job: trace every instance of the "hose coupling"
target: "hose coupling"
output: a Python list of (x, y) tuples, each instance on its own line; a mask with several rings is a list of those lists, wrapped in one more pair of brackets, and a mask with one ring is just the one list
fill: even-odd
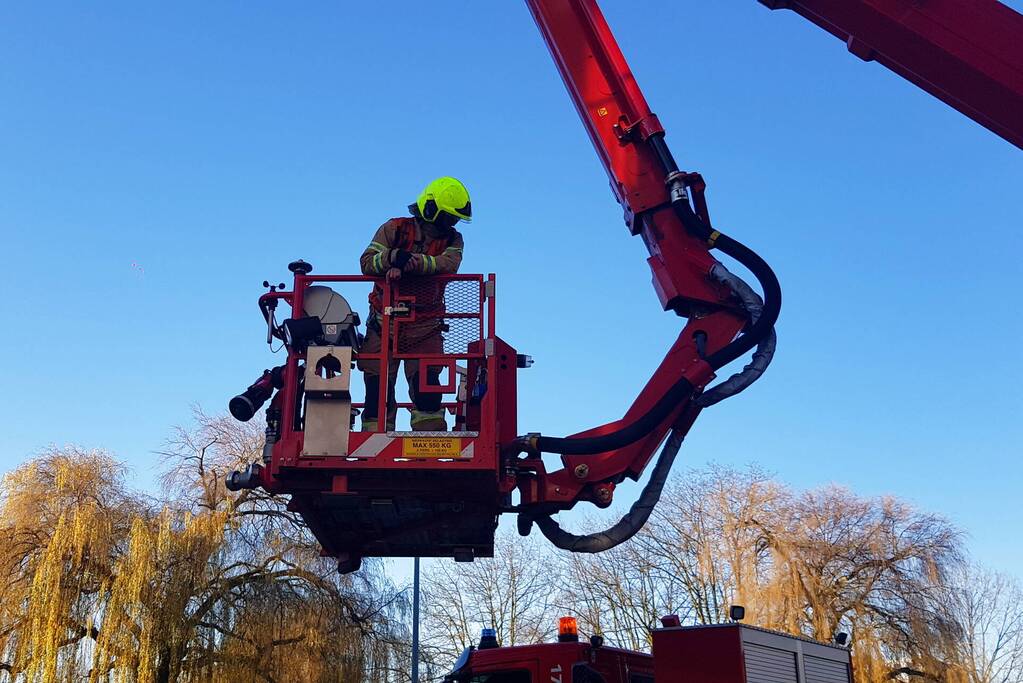
[(687, 174), (681, 171), (676, 170), (668, 174), (664, 182), (669, 189), (670, 201), (673, 204), (684, 202), (689, 203), (689, 196), (686, 181)]

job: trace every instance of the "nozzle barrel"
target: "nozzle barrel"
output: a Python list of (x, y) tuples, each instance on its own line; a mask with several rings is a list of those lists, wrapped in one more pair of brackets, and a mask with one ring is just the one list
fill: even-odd
[(282, 374), (285, 366), (282, 365), (265, 371), (260, 377), (242, 393), (232, 398), (229, 402), (229, 410), (233, 417), (240, 421), (245, 422), (249, 421), (266, 401), (272, 396), (274, 389), (279, 389), (283, 383), (283, 378)]
[(244, 489), (253, 489), (258, 487), (261, 483), (261, 479), (263, 467), (253, 462), (244, 472), (233, 471), (226, 476), (225, 481), (226, 488), (231, 491), (238, 491)]

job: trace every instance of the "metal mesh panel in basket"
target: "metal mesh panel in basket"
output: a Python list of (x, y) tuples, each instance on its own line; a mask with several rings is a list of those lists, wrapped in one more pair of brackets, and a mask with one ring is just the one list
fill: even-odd
[[(475, 280), (444, 281), (431, 278), (410, 279), (401, 281), (398, 299), (415, 298), (411, 305), (415, 313), (415, 321), (400, 323), (397, 353), (429, 353), (466, 354), (470, 343), (481, 339), (482, 308), (479, 282)], [(441, 343), (437, 342), (436, 335), (440, 335)]]

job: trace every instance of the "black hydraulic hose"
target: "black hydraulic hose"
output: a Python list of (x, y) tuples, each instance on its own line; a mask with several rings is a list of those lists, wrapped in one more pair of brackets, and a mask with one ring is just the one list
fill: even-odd
[(716, 370), (740, 357), (766, 338), (774, 326), (780, 313), (781, 299), (781, 289), (777, 277), (766, 261), (755, 252), (740, 242), (724, 234), (718, 233), (707, 226), (685, 201), (675, 205), (676, 213), (688, 231), (695, 236), (712, 242), (713, 246), (733, 258), (751, 271), (757, 279), (763, 291), (764, 306), (762, 314), (752, 326), (735, 340), (706, 358), (709, 365)]
[(665, 137), (663, 132), (654, 134), (646, 141), (657, 156), (661, 164), (666, 175), (668, 175), (679, 171), (679, 167), (665, 141)]
[(533, 520), (546, 538), (559, 548), (575, 552), (594, 553), (603, 552), (624, 542), (636, 534), (645, 524), (659, 500), (666, 481), (686, 433), (685, 427), (677, 423), (670, 433), (662, 449), (650, 478), (638, 498), (626, 514), (615, 525), (597, 533), (578, 535), (566, 531), (550, 516), (539, 516)]
[(573, 455), (596, 454), (624, 447), (650, 434), (675, 408), (689, 400), (693, 393), (693, 386), (687, 379), (681, 378), (645, 413), (635, 421), (624, 427), (608, 434), (590, 437), (567, 438), (540, 436), (536, 438), (535, 446), (538, 451)]
[[(751, 271), (760, 283), (764, 296), (764, 309), (757, 321), (741, 336), (707, 358), (707, 362), (716, 370), (743, 355), (768, 336), (778, 318), (781, 304), (781, 288), (776, 276), (771, 268), (760, 256), (737, 240), (712, 229), (693, 210), (685, 196), (676, 199), (673, 191), (673, 208), (686, 230), (691, 234), (735, 259)], [(679, 167), (665, 141), (664, 133), (650, 136), (648, 143), (658, 158), (668, 179), (679, 172)]]

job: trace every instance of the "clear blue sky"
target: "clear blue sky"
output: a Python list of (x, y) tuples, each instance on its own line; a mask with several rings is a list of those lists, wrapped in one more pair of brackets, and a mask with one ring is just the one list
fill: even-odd
[[(570, 433), (621, 415), (675, 336), (680, 321), (658, 309), (640, 240), (628, 237), (605, 177), (523, 3), (390, 3), (384, 11), (368, 3), (177, 3), (165, 6), (113, 3), (8, 3), (0, 7), (0, 216), (6, 296), (3, 309), (0, 469), (9, 469), (49, 443), (107, 447), (136, 467), (141, 485), (150, 485), (159, 447), (175, 424), (187, 424), (192, 402), (214, 410), (271, 363), (255, 302), (263, 278), (284, 279), (286, 262), (302, 256), (323, 271), (352, 271), (374, 228), (401, 213), (426, 180), (445, 173), (463, 178), (472, 192), (476, 221), (466, 228), (465, 272), (498, 272), (501, 335), (538, 361), (520, 380), (520, 428), (554, 434)], [(786, 293), (776, 365), (752, 391), (704, 413), (684, 448), (682, 463), (759, 463), (798, 487), (838, 481), (863, 494), (894, 493), (962, 524), (980, 560), (1016, 572), (1021, 562), (1023, 419), (1020, 300), (1023, 153), (882, 68), (851, 57), (840, 42), (790, 13), (771, 12), (756, 2), (606, 1), (605, 11), (682, 165), (705, 173), (715, 223), (753, 246), (774, 264)]]

